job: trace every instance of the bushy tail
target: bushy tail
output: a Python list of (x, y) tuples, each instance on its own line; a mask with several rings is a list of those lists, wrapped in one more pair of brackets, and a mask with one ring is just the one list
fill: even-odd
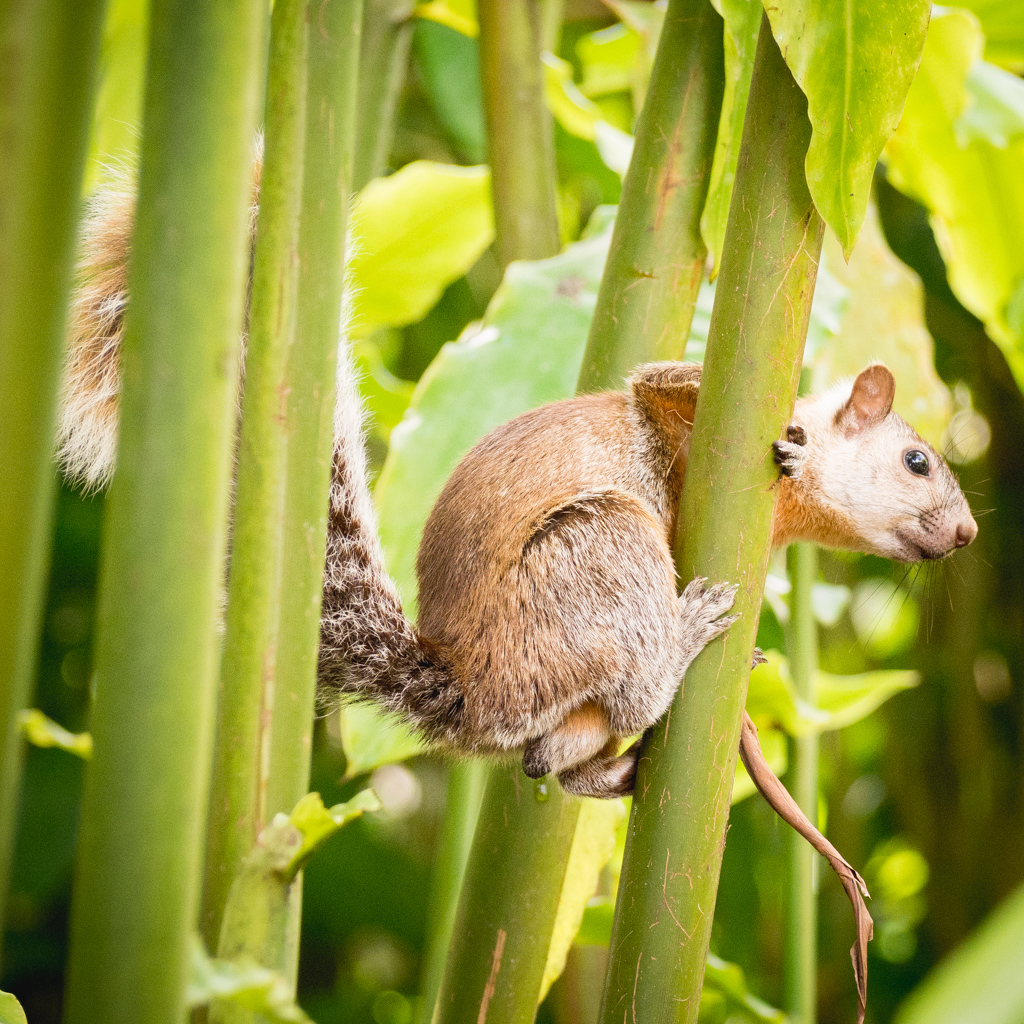
[(396, 588), (385, 568), (367, 481), (362, 421), (363, 410), (348, 344), (339, 345), (338, 392), (335, 412), (333, 460), (319, 658), (320, 685), (375, 699), (387, 710), (400, 713), (435, 741), (458, 744), (464, 698), (456, 680), (439, 654), (420, 638), (403, 612)]
[[(322, 686), (373, 699), (389, 710), (400, 713), (438, 742), (457, 743), (463, 704), (461, 692), (445, 662), (420, 638), (404, 614), (395, 587), (385, 569), (366, 474), (361, 399), (347, 341), (339, 346), (338, 392), (318, 675)], [(127, 175), (93, 196), (83, 224), (78, 275), (70, 322), (70, 336), (60, 400), (57, 458), (66, 475), (89, 489), (103, 488), (113, 475), (116, 459), (121, 381), (120, 356), (135, 205), (135, 184)], [(258, 141), (254, 163), (254, 199), (250, 228), (255, 229), (255, 193), (259, 184), (261, 147)]]

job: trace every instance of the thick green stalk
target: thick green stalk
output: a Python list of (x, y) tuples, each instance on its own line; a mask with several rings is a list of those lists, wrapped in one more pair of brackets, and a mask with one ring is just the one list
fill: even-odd
[(526, 1024), (533, 1021), (570, 848), (579, 812), (578, 801), (565, 797), (554, 779), (529, 780), (518, 766), (497, 765), (491, 769), (467, 865), (443, 981), (437, 1003), (435, 1024), (461, 1024), (485, 1019), (489, 1024)]
[(359, 68), (359, 83), (356, 117), (356, 146), (354, 159), (352, 189), (356, 193), (371, 179), (382, 174), (388, 166), (394, 134), (395, 117), (406, 77), (414, 22), (415, 0), (365, 0)]
[(647, 735), (639, 766), (611, 945), (602, 1016), (605, 1024), (622, 1021), (624, 1012), (639, 1020), (696, 1021), (717, 891), (747, 683), (769, 553), (776, 469), (771, 458), (770, 442), (782, 436), (795, 398), (823, 228), (806, 188), (803, 165), (810, 134), (805, 101), (779, 53), (766, 19), (762, 20), (753, 77), (681, 507), (676, 564), (683, 582), (698, 575), (739, 584), (735, 607), (740, 617), (724, 638), (712, 642), (693, 663), (665, 721)]
[(307, 43), (306, 0), (278, 0), (273, 9), (265, 113), (265, 144), (260, 180), (258, 221), (254, 257), (235, 499), (225, 636), (217, 713), (200, 930), (209, 949), (216, 949), (224, 905), (237, 868), (252, 847), (264, 823), (263, 804), (275, 680), (286, 443), (287, 438), (282, 410), (287, 392), (287, 361), (294, 323), (298, 240), (305, 130), (306, 49)]
[[(796, 1024), (815, 1024), (817, 996), (817, 892), (816, 877), (817, 859), (814, 849), (795, 830), (790, 837), (790, 884), (786, 938), (786, 1009)], [(817, 549), (812, 543), (791, 544), (787, 554), (788, 570), (791, 583), (789, 632), (787, 642), (791, 675), (797, 695), (812, 705), (816, 702), (815, 685), (818, 657), (816, 624), (811, 604), (811, 591), (817, 577)], [(819, 741), (816, 733), (810, 733), (791, 740), (791, 794), (813, 825), (817, 823)]]
[(3, 484), (0, 488), (0, 716), (0, 921), (5, 897), (17, 815), (22, 749), (18, 717), (29, 701), (38, 651), (39, 630), (48, 561), (55, 477), (52, 454), (60, 360), (63, 347), (76, 224), (105, 4), (104, 0), (25, 0), (4, 5), (0, 18), (0, 251), (0, 450), (3, 454)]
[(451, 761), (448, 770), (446, 807), (432, 879), (429, 939), (425, 954), (420, 996), (415, 1019), (417, 1024), (430, 1024), (443, 978), (447, 954), (454, 928), (462, 881), (472, 842), (487, 774), (487, 764), (478, 760)]
[[(578, 812), (578, 802), (566, 800), (556, 782), (547, 780), (548, 801), (542, 804), (522, 797), (532, 784), (517, 770), (492, 771), (481, 809), (477, 835), (464, 882), (458, 918), (439, 1003), (438, 1024), (475, 1019), (486, 996), (488, 1000), (488, 1021), (532, 1021), (547, 954), (555, 908), (561, 889)], [(666, 308), (661, 305), (641, 329), (640, 343), (626, 328), (604, 330), (593, 343), (592, 369), (581, 381), (579, 390), (621, 386), (621, 375), (609, 368), (633, 365), (616, 354), (619, 347), (628, 348), (634, 361), (653, 358), (663, 327), (657, 318)], [(722, 63), (720, 29), (718, 39), (704, 30), (703, 49), (690, 47), (676, 35), (663, 36), (657, 64), (659, 72), (647, 95), (659, 110), (672, 106), (658, 93), (678, 89), (704, 66), (713, 69)], [(684, 183), (705, 195), (711, 147), (720, 112), (715, 102), (704, 103), (705, 133), (712, 137), (707, 154), (692, 146), (686, 151), (698, 166), (675, 165)], [(628, 176), (622, 202), (646, 223), (652, 222), (661, 194), (647, 189), (644, 175)], [(620, 295), (637, 283), (627, 260), (608, 261), (603, 286), (608, 296)], [(637, 150), (651, 154), (657, 147), (645, 134), (662, 132), (665, 122), (654, 117), (642, 120)], [(665, 231), (658, 236), (666, 252), (662, 263), (669, 263), (681, 236)], [(501, 881), (495, 857), (514, 859), (515, 878)], [(673, 206), (696, 207), (695, 230), (700, 208), (681, 187), (673, 196)], [(495, 186), (495, 210), (515, 197)], [(700, 279), (686, 278), (691, 304), (695, 298)], [(495, 155), (509, 155), (509, 148), (498, 146)], [(705, 98), (715, 94), (709, 87), (701, 92)], [(499, 226), (512, 220), (497, 216)], [(707, 24), (696, 18), (692, 25)]]
[(715, 148), (724, 84), (723, 20), (707, 0), (672, 0), (668, 7), (646, 99), (638, 124), (633, 155), (625, 180), (609, 254), (582, 365), (578, 387), (584, 391), (618, 386), (638, 363), (652, 359), (679, 359), (683, 356), (707, 255), (700, 228)]
[(557, 218), (557, 181), (551, 120), (543, 99), (543, 70), (541, 62), (541, 0), (479, 0), (480, 52), (482, 82), (494, 200), (497, 256), (502, 267), (517, 259), (543, 259), (559, 251), (560, 245)]
[(153, 6), (138, 203), (123, 351), (123, 389), (118, 467), (106, 505), (96, 644), (96, 695), (92, 718), (94, 749), (84, 793), (71, 926), (71, 950), (65, 1020), (70, 1024), (180, 1024), (184, 1016), (189, 944), (198, 909), (218, 651), (217, 610), (223, 577), (237, 369), (245, 290), (251, 143), (261, 86), (268, 6), (260, 0), (156, 0)]
[(363, 0), (328, 0), (318, 3), (309, 38), (306, 151), (299, 247), (299, 284), (295, 340), (288, 367), (286, 422), (288, 436), (277, 679), (266, 807), (268, 821), (278, 812), (288, 813), (308, 790), (331, 462), (337, 348), (342, 324), (345, 238), (351, 183), (359, 45)]

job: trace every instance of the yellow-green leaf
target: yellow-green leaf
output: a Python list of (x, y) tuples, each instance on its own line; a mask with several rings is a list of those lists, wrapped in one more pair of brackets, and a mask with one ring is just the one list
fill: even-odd
[(27, 1024), (26, 1016), (20, 1003), (14, 995), (4, 992), (0, 992), (0, 1024)]
[(1017, 73), (1024, 72), (1024, 5), (1018, 0), (962, 0), (957, 5), (971, 10), (980, 20), (986, 39), (984, 53), (985, 59), (1001, 65)]
[(845, 0), (838, 5), (832, 0), (777, 0), (765, 6), (774, 35), (793, 75), (807, 97), (812, 136), (804, 165), (810, 193), (821, 216), (834, 231), (847, 255), (851, 252), (866, 211), (875, 164), (883, 148), (897, 126), (924, 47), (931, 5), (929, 0)]
[(932, 443), (939, 446), (953, 409), (950, 392), (938, 376), (934, 366), (934, 342), (924, 323), (924, 289), (917, 275), (891, 253), (882, 234), (873, 202), (848, 264), (843, 262), (841, 248), (833, 233), (826, 231), (824, 251), (830, 271), (848, 291), (848, 301), (836, 336), (830, 344), (819, 346), (811, 365), (814, 392), (821, 392), (843, 377), (854, 377), (872, 361), (884, 361), (896, 379), (895, 409)]
[(436, 22), (454, 30), (470, 38), (476, 38), (479, 33), (475, 0), (430, 0), (430, 2), (417, 4), (414, 12), (418, 17)]
[[(983, 321), (991, 338), (1000, 346), (1020, 387), (1024, 388), (1024, 245), (1024, 136), (1010, 129), (1015, 113), (991, 87), (990, 75), (972, 73), (984, 42), (976, 16), (965, 10), (935, 9), (919, 74), (909, 94), (903, 118), (885, 151), (889, 177), (895, 186), (928, 207), (936, 239), (947, 268), (949, 283), (960, 302)], [(985, 133), (996, 123), (1007, 144), (999, 147)], [(980, 103), (984, 94), (984, 115), (972, 124), (969, 106)]]
[(293, 875), (321, 844), (346, 824), (366, 813), (380, 810), (382, 804), (372, 789), (361, 790), (352, 800), (326, 809), (318, 792), (306, 794), (294, 808), (288, 820), (302, 835), (302, 843), (292, 856), (286, 870)]
[(19, 723), (26, 740), (35, 746), (46, 748), (58, 748), (88, 760), (91, 756), (93, 747), (91, 733), (72, 733), (62, 727), (37, 709), (28, 709), (19, 713)]
[(353, 702), (342, 706), (339, 710), (342, 745), (346, 758), (345, 780), (374, 770), (380, 766), (405, 760), (421, 752), (425, 747), (424, 741), (398, 717), (386, 714), (371, 704)]
[(464, 167), (417, 160), (388, 177), (372, 180), (361, 192), (352, 214), (353, 247), (348, 264), (353, 297), (353, 335), (363, 336), (382, 326), (400, 326), (418, 321), (433, 307), (446, 287), (467, 272), (494, 238), (489, 171), (485, 166)]
[(587, 799), (582, 802), (577, 827), (571, 848), (555, 920), (538, 1002), (542, 1002), (551, 985), (564, 969), (567, 955), (579, 930), (588, 902), (597, 890), (600, 873), (615, 851), (616, 829), (627, 813), (622, 800), (599, 800)]

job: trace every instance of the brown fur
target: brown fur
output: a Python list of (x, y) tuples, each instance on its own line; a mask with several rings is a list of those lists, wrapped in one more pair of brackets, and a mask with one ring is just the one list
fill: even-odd
[[(700, 366), (662, 362), (638, 368), (625, 391), (569, 399), (524, 414), (481, 440), (453, 472), (426, 524), (417, 564), (421, 608), (418, 630), (407, 620), (384, 564), (366, 479), (361, 402), (347, 344), (341, 347), (319, 671), (322, 685), (374, 701), (405, 716), (432, 740), (451, 749), (492, 753), (522, 751), (529, 775), (555, 772), (570, 793), (606, 797), (630, 792), (639, 745), (617, 755), (621, 738), (643, 732), (665, 712), (690, 661), (727, 626), (734, 588), (692, 580), (679, 596), (671, 551), (700, 377)], [(911, 560), (939, 556), (971, 540), (976, 529), (958, 485), (941, 459), (891, 410), (892, 377), (884, 367), (874, 365), (851, 384), (799, 402), (789, 434), (773, 446), (782, 469), (773, 528), (775, 544), (799, 538)], [(114, 468), (119, 382), (118, 353), (126, 294), (133, 197), (125, 188), (95, 200), (86, 227), (63, 396), (59, 451), (65, 470), (94, 487), (105, 482)], [(903, 463), (911, 447), (931, 459), (928, 477), (913, 476)]]

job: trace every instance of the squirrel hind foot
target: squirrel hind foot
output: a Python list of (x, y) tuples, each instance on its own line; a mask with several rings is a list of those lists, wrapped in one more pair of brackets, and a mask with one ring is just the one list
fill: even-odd
[(611, 733), (608, 713), (594, 702), (588, 702), (572, 710), (560, 725), (529, 743), (524, 751), (523, 770), (528, 777), (536, 779), (553, 772), (560, 772), (587, 761), (617, 743)]
[(557, 774), (564, 792), (577, 796), (608, 799), (632, 795), (640, 749), (640, 740), (636, 740), (623, 754), (614, 757), (599, 755)]

